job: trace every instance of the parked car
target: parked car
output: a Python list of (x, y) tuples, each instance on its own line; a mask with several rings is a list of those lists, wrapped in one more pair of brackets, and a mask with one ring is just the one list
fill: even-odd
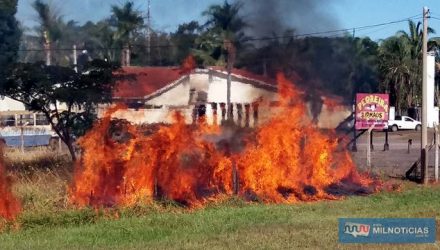
[(388, 128), (392, 131), (394, 132), (400, 130), (405, 130), (403, 129), (410, 130), (414, 130), (419, 131), (421, 128), (421, 122), (413, 119), (411, 117), (405, 116), (396, 116), (394, 120), (389, 120), (388, 124)]

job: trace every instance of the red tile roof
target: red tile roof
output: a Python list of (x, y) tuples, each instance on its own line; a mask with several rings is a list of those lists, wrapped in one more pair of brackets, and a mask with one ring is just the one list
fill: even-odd
[(117, 98), (140, 98), (149, 95), (158, 90), (179, 79), (183, 76), (181, 69), (178, 67), (123, 67), (121, 71), (116, 72), (115, 75), (123, 78), (117, 80), (116, 87), (112, 95)]

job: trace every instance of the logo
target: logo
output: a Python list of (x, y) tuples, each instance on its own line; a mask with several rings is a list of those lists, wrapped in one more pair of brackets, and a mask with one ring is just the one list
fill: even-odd
[(344, 232), (345, 234), (349, 234), (355, 237), (361, 236), (368, 237), (370, 232), (370, 225), (357, 223), (346, 222), (344, 226)]
[(436, 239), (436, 225), (435, 218), (353, 218), (339, 218), (339, 241), (342, 243), (434, 243)]

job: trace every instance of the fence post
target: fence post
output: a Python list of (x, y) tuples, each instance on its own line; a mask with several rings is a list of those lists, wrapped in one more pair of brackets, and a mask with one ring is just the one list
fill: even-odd
[(21, 136), (21, 152), (24, 153), (24, 130), (25, 126), (26, 126), (30, 123), (28, 122), (25, 123), (20, 126)]
[(375, 123), (368, 129), (367, 133), (368, 132), (367, 136), (368, 140), (367, 151), (367, 168), (369, 168), (371, 172), (372, 169), (371, 160), (371, 154), (372, 146), (371, 148), (372, 142), (372, 133), (371, 133), (374, 127), (375, 127)]
[(388, 135), (388, 127), (385, 132), (385, 140), (384, 147), (384, 151), (388, 151), (389, 150)]
[(20, 127), (21, 135), (21, 146), (20, 148), (22, 153), (24, 153), (24, 127), (22, 126)]

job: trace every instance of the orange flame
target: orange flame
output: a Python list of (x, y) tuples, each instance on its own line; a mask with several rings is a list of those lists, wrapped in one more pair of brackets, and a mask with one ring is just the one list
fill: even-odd
[(9, 221), (15, 220), (17, 216), (21, 211), (21, 207), (20, 203), (17, 198), (15, 198), (11, 191), (11, 182), (10, 178), (6, 176), (6, 172), (5, 168), (3, 164), (3, 154), (0, 146), (0, 217), (1, 217)]
[(80, 141), (80, 145), (85, 149), (82, 159), (82, 164), (77, 166), (78, 171), (73, 184), (70, 190), (72, 202), (82, 206), (90, 205), (97, 206), (130, 205), (140, 201), (150, 201), (155, 197), (163, 197), (193, 206), (199, 204), (201, 198), (222, 192), (228, 192), (231, 188), (227, 180), (222, 180), (221, 176), (230, 169), (230, 160), (226, 158), (216, 150), (214, 144), (204, 141), (201, 137), (209, 130), (201, 128), (197, 129), (186, 125), (183, 116), (179, 113), (174, 113), (175, 123), (170, 126), (162, 126), (152, 135), (145, 135), (135, 127), (125, 122), (120, 129), (131, 139), (125, 142), (116, 142), (107, 132), (115, 129), (108, 114), (100, 123)]
[(333, 134), (325, 134), (315, 127), (305, 113), (306, 108), (299, 92), (281, 73), (278, 77), (280, 100), (278, 114), (251, 134), (243, 151), (232, 156), (227, 150), (222, 150), (220, 144), (206, 138), (215, 133), (222, 133), (218, 127), (211, 127), (202, 122), (196, 126), (185, 124), (184, 117), (179, 113), (173, 113), (174, 123), (171, 125), (160, 125), (152, 132), (119, 120), (112, 120), (111, 115), (117, 108), (110, 110), (79, 143), (84, 149), (81, 161), (77, 166), (74, 181), (69, 190), (71, 202), (80, 206), (105, 207), (119, 205), (129, 206), (139, 202), (149, 202), (156, 198), (164, 198), (173, 200), (189, 206), (198, 206), (209, 200), (228, 195), (237, 194), (249, 200), (258, 199), (268, 202), (285, 202), (310, 201), (324, 199), (337, 199), (345, 194), (368, 191), (370, 187), (377, 184), (367, 176), (363, 176), (358, 173), (349, 153), (339, 145)]
[(333, 199), (338, 198), (329, 191), (330, 187), (346, 181), (361, 187), (373, 183), (369, 178), (362, 178), (357, 172), (349, 154), (345, 149), (338, 149), (338, 141), (314, 128), (310, 120), (306, 118), (304, 112), (306, 108), (301, 100), (299, 93), (283, 75), (279, 74), (277, 78), (280, 91), (280, 113), (257, 130), (257, 139), (255, 145), (251, 145), (240, 155), (238, 160), (241, 186), (241, 191), (246, 195), (253, 194), (265, 201), (280, 202), (288, 202), (323, 199)]
[(184, 59), (180, 68), (180, 70), (181, 74), (185, 74), (189, 73), (194, 69), (196, 68), (196, 62), (193, 55), (191, 54)]

